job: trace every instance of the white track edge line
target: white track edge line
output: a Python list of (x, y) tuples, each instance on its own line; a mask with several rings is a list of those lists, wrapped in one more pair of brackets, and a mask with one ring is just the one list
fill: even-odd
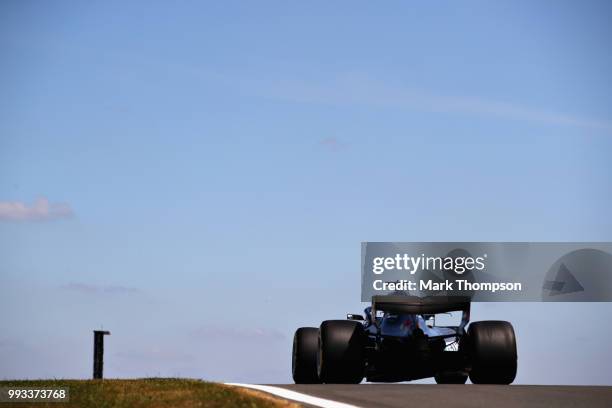
[(354, 405), (321, 398), (278, 387), (262, 385), (237, 383), (224, 383), (227, 385), (236, 386), (258, 390), (278, 396), (287, 399), (323, 408), (360, 408)]

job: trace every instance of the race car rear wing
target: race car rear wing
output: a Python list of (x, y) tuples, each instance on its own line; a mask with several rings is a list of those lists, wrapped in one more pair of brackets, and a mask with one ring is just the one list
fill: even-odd
[(376, 311), (380, 310), (391, 313), (428, 315), (456, 311), (462, 311), (462, 319), (460, 324), (457, 328), (457, 333), (462, 334), (470, 318), (470, 298), (461, 296), (431, 296), (427, 297), (386, 295), (384, 296), (372, 296), (371, 316), (376, 316)]

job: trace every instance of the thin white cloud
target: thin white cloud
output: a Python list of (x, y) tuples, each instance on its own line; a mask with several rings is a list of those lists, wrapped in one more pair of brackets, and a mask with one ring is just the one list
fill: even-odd
[(48, 198), (40, 197), (31, 205), (17, 201), (0, 201), (0, 220), (19, 221), (44, 221), (72, 217), (74, 214), (72, 208), (66, 203), (49, 203)]
[(460, 96), (438, 95), (412, 88), (396, 86), (364, 76), (349, 75), (326, 82), (310, 82), (299, 80), (279, 80), (272, 82), (253, 82), (253, 89), (259, 94), (278, 99), (294, 102), (339, 105), (351, 105), (381, 107), (389, 107), (414, 111), (471, 115), (552, 125), (595, 129), (612, 133), (612, 121), (607, 119), (597, 119), (566, 113), (560, 113), (536, 107), (468, 96)]
[(133, 349), (126, 351), (121, 351), (113, 354), (118, 358), (135, 363), (144, 362), (150, 362), (154, 361), (159, 362), (168, 362), (172, 363), (193, 361), (195, 357), (191, 354), (183, 352), (184, 351), (168, 348), (150, 347), (145, 349)]
[[(238, 76), (220, 72), (212, 68), (173, 60), (155, 58), (148, 55), (129, 53), (114, 50), (106, 53), (115, 57), (135, 59), (136, 62), (164, 67), (165, 71), (172, 71), (188, 76), (201, 83), (220, 85), (233, 90), (285, 101), (338, 105), (383, 106), (419, 112), (456, 113), (468, 116), (479, 116), (500, 119), (597, 130), (612, 133), (612, 118), (595, 118), (567, 112), (556, 112), (541, 106), (530, 106), (528, 102), (508, 103), (504, 100), (483, 98), (477, 95), (452, 95), (435, 93), (412, 87), (399, 86), (386, 80), (379, 80), (371, 76), (353, 72), (343, 73), (327, 81), (309, 81), (293, 78), (269, 79)], [(77, 50), (74, 46), (62, 45), (62, 49)], [(58, 43), (53, 47), (61, 47)]]
[(241, 341), (248, 339), (254, 341), (259, 340), (268, 342), (271, 341), (280, 341), (285, 339), (284, 334), (278, 330), (267, 328), (244, 328), (225, 326), (217, 326), (205, 325), (191, 332), (191, 336), (194, 338), (206, 340)]
[(82, 283), (73, 283), (66, 284), (61, 287), (62, 289), (67, 290), (83, 293), (90, 294), (105, 294), (114, 295), (135, 294), (140, 292), (140, 290), (136, 288), (116, 285), (97, 285)]

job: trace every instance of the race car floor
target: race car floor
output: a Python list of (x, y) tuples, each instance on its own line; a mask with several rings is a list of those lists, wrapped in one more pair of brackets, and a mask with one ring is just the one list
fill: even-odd
[(327, 385), (293, 385), (273, 385), (263, 386), (260, 391), (268, 392), (286, 399), (295, 400), (306, 406), (333, 408), (373, 407), (382, 408), (415, 407), (421, 408), (438, 407), (493, 407), (497, 408), (516, 407), (555, 407), (559, 408), (612, 407), (612, 386), (565, 386), (519, 385), (504, 386), (492, 385), (449, 385), (393, 384)]

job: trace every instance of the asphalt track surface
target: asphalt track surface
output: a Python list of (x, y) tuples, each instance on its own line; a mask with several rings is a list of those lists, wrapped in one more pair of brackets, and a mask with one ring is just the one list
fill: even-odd
[[(612, 407), (612, 386), (566, 386), (520, 385), (503, 386), (491, 385), (433, 385), (411, 384), (362, 384), (360, 385), (273, 385), (273, 387), (288, 390), (323, 399), (364, 408), (374, 407), (381, 408), (412, 407), (424, 408), (435, 407), (493, 407), (497, 408), (516, 407), (557, 407), (562, 408), (577, 407)], [(319, 405), (302, 404), (306, 406), (323, 406)]]

